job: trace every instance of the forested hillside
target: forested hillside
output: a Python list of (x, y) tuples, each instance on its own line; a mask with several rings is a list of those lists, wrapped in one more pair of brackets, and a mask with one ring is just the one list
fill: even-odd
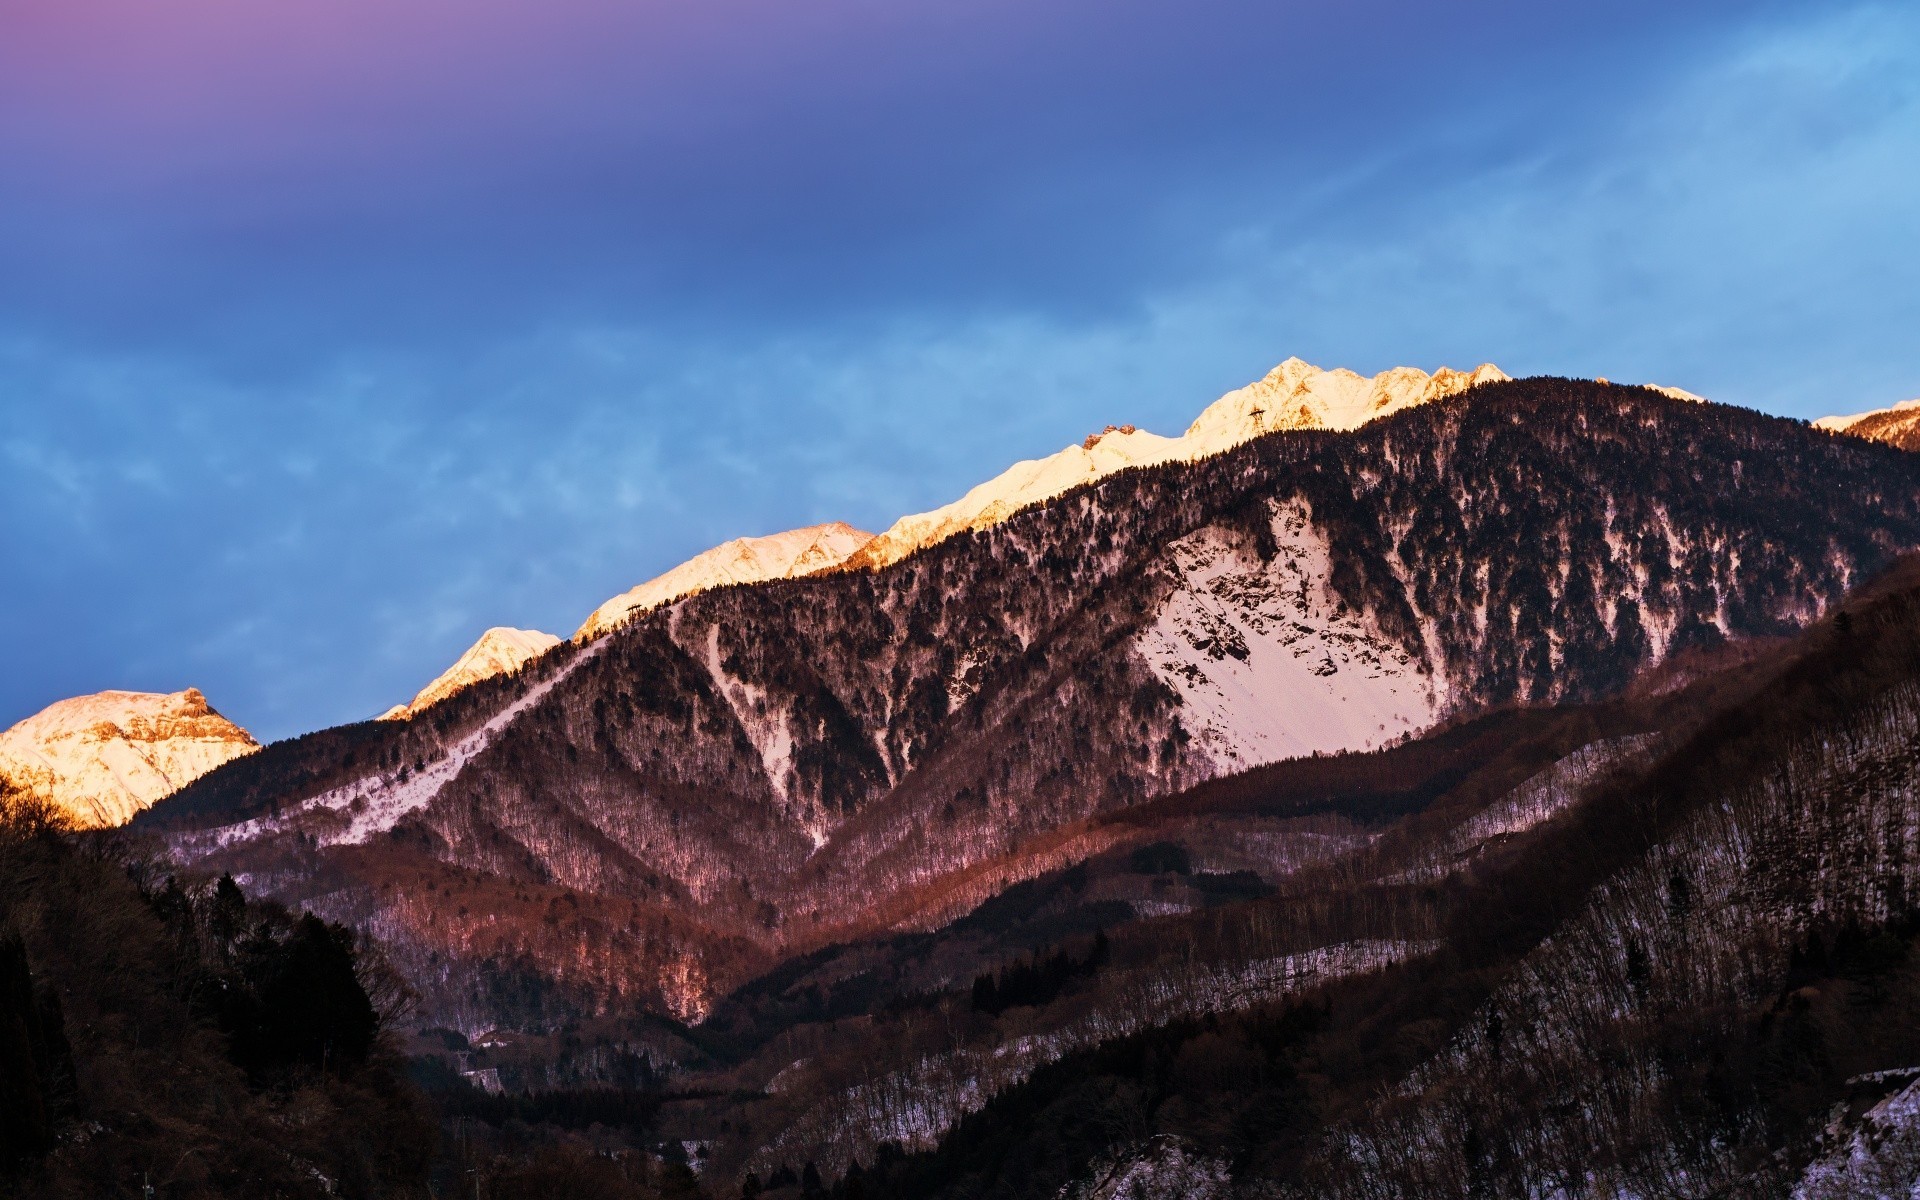
[[(746, 1170), (784, 1180), (806, 1154), (837, 1195), (1049, 1197), (1194, 1196), (1905, 1196), (1920, 1180), (1920, 1047), (1911, 1018), (1920, 1007), (1920, 907), (1920, 563), (1912, 563), (1800, 640), (1712, 674), (1669, 696), (1563, 715), (1531, 730), (1518, 754), (1483, 759), (1423, 810), (1372, 837), (1350, 837), (1274, 881), (1268, 893), (1121, 926), (1091, 950), (1024, 957), (967, 991), (874, 1012), (874, 1024), (834, 1035), (825, 1024), (762, 1058), (798, 1057), (757, 1106), (734, 1106), (730, 1127), (752, 1130)], [(1116, 873), (1190, 873), (1208, 842), (1189, 833), (1104, 867), (1053, 877), (1052, 900), (1093, 894)], [(1254, 824), (1261, 783), (1205, 809)], [(1018, 1006), (981, 1002), (1011, 978), (1022, 980)], [(1145, 966), (1172, 985), (1160, 994), (1128, 980)], [(940, 936), (944, 943), (978, 937), (965, 921)], [(1276, 787), (1264, 811), (1297, 811)], [(941, 950), (900, 946), (895, 953), (932, 960)], [(1520, 763), (1544, 754), (1552, 764), (1527, 775)]]
[(955, 917), (1008, 884), (1100, 849), (1075, 840), (1082, 824), (1274, 758), (1379, 747), (1492, 706), (1604, 697), (1650, 664), (1793, 631), (1920, 536), (1920, 459), (1759, 414), (1593, 383), (1533, 379), (1492, 385), (1346, 433), (1271, 434), (1210, 460), (1125, 472), (882, 569), (708, 591), (655, 612), (584, 648), (572, 645), (399, 724), (318, 734), (219, 770), (151, 815), (182, 858), (379, 935), (442, 1023), (474, 1032), (500, 1023), (532, 1031), (629, 1005), (694, 1020), (728, 989), (787, 955), (886, 928), (927, 928)]

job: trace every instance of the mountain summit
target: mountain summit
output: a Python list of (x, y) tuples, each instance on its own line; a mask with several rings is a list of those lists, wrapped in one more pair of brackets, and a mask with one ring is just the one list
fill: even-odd
[(1351, 430), (1379, 417), (1457, 394), (1482, 383), (1504, 381), (1510, 377), (1489, 362), (1467, 373), (1442, 367), (1431, 375), (1416, 368), (1395, 367), (1369, 378), (1343, 368), (1328, 371), (1291, 356), (1260, 380), (1222, 396), (1202, 411), (1182, 436), (1171, 438), (1139, 430), (1130, 425), (1111, 426), (1046, 458), (1020, 462), (951, 503), (928, 512), (905, 516), (849, 558), (847, 566), (882, 566), (960, 532), (994, 525), (1021, 509), (1125, 469), (1211, 457), (1267, 433), (1285, 430)]
[(590, 641), (616, 628), (633, 615), (687, 595), (720, 586), (806, 576), (837, 566), (874, 537), (841, 521), (757, 537), (742, 537), (725, 542), (610, 600), (595, 610), (575, 634), (575, 641)]
[(1920, 450), (1920, 399), (1914, 399), (1886, 408), (1858, 414), (1825, 417), (1812, 422), (1815, 428), (1881, 442), (1906, 450)]
[(509, 627), (495, 627), (489, 629), (451, 666), (414, 696), (408, 704), (395, 706), (381, 715), (382, 720), (406, 718), (479, 681), (518, 670), (528, 662), (559, 644), (561, 639), (552, 634)]
[(0, 778), (54, 803), (80, 827), (115, 826), (224, 763), (260, 749), (248, 732), (217, 713), (196, 688), (168, 694), (109, 691), (62, 700), (0, 733)]
[[(727, 541), (605, 602), (577, 629), (573, 640), (584, 643), (603, 636), (637, 614), (713, 587), (803, 577), (843, 565), (854, 568), (882, 566), (962, 531), (996, 524), (1016, 511), (1123, 469), (1210, 457), (1267, 433), (1285, 430), (1353, 430), (1368, 421), (1510, 377), (1490, 362), (1465, 372), (1443, 366), (1431, 374), (1416, 368), (1395, 367), (1368, 378), (1345, 368), (1325, 370), (1291, 356), (1258, 381), (1226, 394), (1205, 409), (1181, 437), (1169, 438), (1124, 425), (1108, 427), (1046, 458), (1020, 462), (945, 507), (903, 517), (879, 537), (840, 522)], [(407, 717), (481, 680), (515, 670), (559, 641), (544, 632), (494, 627), (407, 704), (393, 706), (380, 719)]]

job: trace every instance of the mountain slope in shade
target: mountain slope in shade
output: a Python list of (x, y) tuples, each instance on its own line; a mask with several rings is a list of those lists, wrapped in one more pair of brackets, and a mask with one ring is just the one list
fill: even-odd
[[(1351, 433), (1292, 431), (1261, 437), (1221, 455), (1118, 473), (886, 568), (710, 590), (644, 614), (590, 645), (559, 647), (519, 677), (489, 681), (409, 722), (321, 734), (230, 765), (142, 820), (170, 836), (177, 857), (379, 933), (439, 1021), (464, 1029), (548, 1027), (613, 1003), (698, 1018), (722, 990), (785, 956), (878, 930), (928, 928), (1033, 872), (1073, 830), (1211, 778), (1294, 755), (1387, 746), (1452, 715), (1608, 695), (1656, 661), (1798, 629), (1893, 554), (1920, 545), (1920, 458), (1738, 409), (1678, 402), (1647, 389), (1543, 379), (1491, 384), (1471, 398), (1419, 406)], [(455, 893), (426, 894), (406, 883), (426, 875)]]
[(558, 645), (562, 639), (546, 632), (508, 627), (494, 627), (486, 631), (456, 662), (413, 697), (408, 704), (395, 706), (382, 714), (381, 719), (387, 720), (407, 717), (481, 680), (517, 671), (526, 663)]
[(687, 595), (720, 586), (806, 576), (837, 566), (874, 537), (840, 521), (759, 537), (733, 539), (707, 551), (599, 606), (575, 634), (576, 640), (585, 641), (606, 634), (633, 615)]
[(1920, 399), (1914, 399), (1888, 408), (1859, 414), (1826, 417), (1812, 422), (1815, 428), (1877, 441), (1907, 450), (1920, 450)]
[(17, 786), (54, 802), (82, 828), (122, 825), (142, 810), (222, 764), (260, 749), (248, 732), (215, 712), (196, 688), (170, 694), (109, 691), (60, 701), (0, 734), (0, 773)]
[(959, 532), (995, 525), (1019, 510), (1124, 469), (1206, 458), (1272, 431), (1309, 429), (1346, 431), (1403, 409), (1458, 394), (1478, 384), (1508, 380), (1508, 375), (1489, 363), (1466, 373), (1442, 367), (1432, 375), (1414, 368), (1392, 368), (1369, 379), (1345, 368), (1325, 371), (1293, 356), (1259, 381), (1228, 393), (1206, 408), (1181, 437), (1169, 438), (1126, 426), (1112, 427), (1043, 459), (1021, 461), (945, 507), (904, 517), (848, 559), (848, 567), (882, 566)]

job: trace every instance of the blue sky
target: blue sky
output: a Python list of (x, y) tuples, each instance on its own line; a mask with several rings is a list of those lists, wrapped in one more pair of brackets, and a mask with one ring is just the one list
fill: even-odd
[(263, 738), (359, 718), (407, 697), (492, 623), (569, 632), (598, 602), (723, 539), (838, 518), (875, 529), (1110, 422), (1177, 433), (1205, 403), (1293, 353), (1326, 366), (1454, 365), (1656, 381), (1796, 417), (1873, 407), (1920, 393), (1920, 14), (1911, 5), (1160, 2), (641, 0), (0, 1), (0, 560), (7, 564), (0, 726), (80, 691), (196, 687)]

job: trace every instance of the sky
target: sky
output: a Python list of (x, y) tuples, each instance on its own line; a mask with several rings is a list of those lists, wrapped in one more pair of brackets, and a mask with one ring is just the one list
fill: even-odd
[(366, 717), (410, 696), (491, 624), (571, 632), (599, 602), (720, 541), (834, 519), (876, 530), (1112, 422), (1177, 434), (1210, 400), (1294, 354), (1329, 368), (1472, 367), (1656, 382), (1798, 418), (1879, 407), (1920, 394), (1920, 10), (1911, 4), (1482, 0), (295, 0), (0, 0), (0, 673), (0, 727), (74, 693), (195, 687), (263, 740)]

